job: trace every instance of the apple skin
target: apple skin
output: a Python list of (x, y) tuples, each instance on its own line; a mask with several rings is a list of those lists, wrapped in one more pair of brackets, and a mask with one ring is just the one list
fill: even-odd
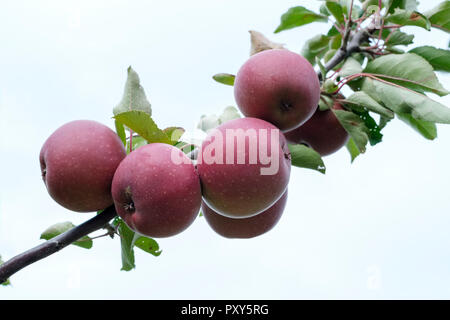
[[(228, 121), (210, 132), (208, 136), (203, 142), (201, 152), (202, 159), (198, 162), (197, 166), (202, 186), (203, 199), (214, 211), (231, 218), (243, 218), (253, 216), (265, 210), (273, 204), (282, 196), (286, 189), (289, 181), (291, 165), (291, 158), (287, 143), (282, 132), (273, 125), (263, 120), (254, 118), (241, 118)], [(250, 163), (250, 143), (256, 143), (258, 154), (263, 150), (272, 158), (274, 164), (278, 160), (278, 167), (273, 174), (261, 174), (261, 168), (269, 168), (271, 164), (263, 164), (259, 155), (254, 163)], [(222, 147), (223, 163), (205, 162), (208, 155), (206, 151), (210, 146), (216, 144), (214, 136), (218, 134), (224, 137), (221, 142), (216, 142)], [(234, 139), (234, 149), (227, 148), (226, 133), (237, 129), (243, 129), (238, 136), (241, 140), (245, 139), (245, 151), (238, 147), (237, 139)], [(255, 138), (244, 135), (248, 129), (253, 129), (260, 134), (260, 129), (265, 129), (267, 133), (267, 149), (259, 148), (260, 135), (256, 133)], [(234, 158), (231, 164), (227, 162), (227, 149), (233, 150)], [(245, 159), (244, 163), (237, 163), (237, 154), (240, 149), (239, 154), (244, 155)], [(277, 149), (272, 150), (272, 140), (271, 135), (273, 129), (276, 135), (273, 143)]]
[(279, 49), (265, 50), (250, 57), (242, 66), (235, 77), (234, 91), (235, 99), (241, 111), (245, 116), (258, 118), (268, 121), (284, 131), (292, 130), (304, 123), (315, 113), (320, 97), (320, 84), (317, 76), (311, 64), (304, 58), (298, 54), (287, 50)]
[(239, 238), (243, 239), (256, 237), (269, 231), (277, 224), (281, 217), (287, 201), (287, 190), (279, 200), (278, 200), (269, 208), (257, 215), (252, 217), (238, 219), (226, 217), (217, 213), (204, 202), (202, 204), (202, 212), (204, 217), (211, 228), (220, 235), (226, 238)]
[[(141, 147), (128, 155), (118, 167), (114, 176), (112, 186), (112, 194), (117, 213), (131, 229), (145, 236), (159, 238), (173, 236), (185, 230), (195, 219), (198, 214), (201, 203), (201, 190), (199, 177), (193, 164), (187, 156), (179, 149), (167, 144), (153, 143)], [(180, 164), (174, 163), (171, 158), (172, 152), (185, 160)]]
[[(331, 109), (322, 111), (318, 108), (313, 116), (307, 122), (297, 129), (285, 133), (286, 138), (289, 143), (296, 144), (304, 143), (315, 150), (322, 156), (327, 156), (337, 151), (348, 142), (349, 136), (346, 130), (342, 126)], [(343, 110), (343, 107), (338, 103), (334, 103), (332, 108), (335, 110)]]
[(69, 210), (80, 212), (88, 212), (97, 211), (110, 206), (113, 202), (110, 190), (112, 181), (115, 171), (119, 164), (126, 156), (126, 151), (122, 142), (115, 132), (103, 124), (88, 120), (78, 120), (67, 123), (56, 130), (46, 141), (40, 151), (40, 163), (43, 180), (51, 197), (58, 203)]

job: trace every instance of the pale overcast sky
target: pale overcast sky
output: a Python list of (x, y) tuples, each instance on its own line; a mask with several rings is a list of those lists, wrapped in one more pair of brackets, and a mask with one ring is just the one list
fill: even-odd
[[(369, 150), (351, 165), (346, 149), (326, 158), (327, 175), (293, 167), (287, 208), (277, 227), (267, 234), (251, 240), (228, 240), (216, 235), (201, 217), (185, 232), (172, 238), (158, 240), (163, 252), (158, 258), (136, 250), (136, 271), (121, 272), (119, 239), (98, 239), (90, 251), (72, 246), (21, 271), (12, 278), (13, 286), (0, 288), (0, 298), (114, 299), (216, 299), (378, 298), (450, 298), (450, 204), (449, 200), (450, 126), (438, 125), (439, 139), (430, 143), (400, 121), (393, 121), (384, 131), (384, 142)], [(217, 72), (235, 73), (249, 55), (249, 30), (254, 28), (297, 53), (307, 39), (328, 29), (327, 24), (315, 24), (273, 35), (281, 14), (292, 6), (301, 5), (317, 9), (319, 1), (180, 0), (176, 1), (3, 1), (0, 12), (1, 65), (0, 84), (1, 171), (0, 200), (0, 254), (7, 259), (40, 243), (40, 233), (55, 222), (70, 221), (79, 224), (94, 214), (68, 212), (49, 197), (41, 180), (38, 157), (43, 142), (60, 125), (75, 119), (93, 119), (113, 127), (112, 108), (120, 100), (128, 66), (132, 65), (139, 75), (153, 108), (153, 117), (160, 127), (175, 125), (191, 130), (202, 114), (215, 113), (234, 102), (232, 88), (215, 83), (210, 77)], [(412, 27), (404, 30), (416, 34), (416, 44), (447, 48), (449, 35), (437, 30), (430, 32)], [(439, 80), (450, 89), (450, 76), (439, 73)], [(440, 1), (422, 1), (421, 9), (434, 7)], [(450, 98), (434, 98), (450, 107)]]

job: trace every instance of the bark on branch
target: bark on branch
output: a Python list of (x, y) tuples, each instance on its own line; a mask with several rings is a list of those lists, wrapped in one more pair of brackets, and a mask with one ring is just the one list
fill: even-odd
[(61, 250), (72, 243), (89, 234), (104, 227), (107, 223), (117, 215), (114, 206), (110, 206), (101, 213), (97, 215), (93, 218), (76, 227), (29, 250), (12, 258), (0, 266), (0, 284), (4, 282), (15, 273), (27, 266)]
[[(371, 34), (375, 29), (371, 28), (365, 28), (361, 29), (354, 33), (349, 35), (346, 40), (344, 38), (342, 44), (333, 57), (326, 63), (324, 67), (327, 72), (331, 70), (336, 66), (343, 61), (352, 54), (360, 51), (360, 47), (362, 43), (366, 42)], [(322, 80), (321, 77), (320, 70), (318, 74), (320, 80)]]

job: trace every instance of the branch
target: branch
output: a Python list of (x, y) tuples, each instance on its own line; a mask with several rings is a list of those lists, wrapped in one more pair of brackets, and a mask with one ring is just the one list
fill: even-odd
[[(343, 61), (352, 54), (360, 51), (360, 46), (363, 42), (367, 41), (370, 35), (374, 32), (375, 28), (373, 27), (369, 27), (367, 28), (363, 28), (351, 35), (349, 31), (346, 30), (341, 46), (336, 53), (324, 66), (326, 71), (327, 72), (331, 70), (336, 66)], [(318, 76), (321, 81), (322, 76), (319, 70)]]
[(107, 223), (117, 215), (113, 204), (112, 205), (96, 216), (80, 225), (27, 251), (12, 258), (0, 266), (0, 284), (6, 281), (11, 276), (25, 267), (46, 257), (64, 248), (72, 243), (89, 234), (104, 227)]

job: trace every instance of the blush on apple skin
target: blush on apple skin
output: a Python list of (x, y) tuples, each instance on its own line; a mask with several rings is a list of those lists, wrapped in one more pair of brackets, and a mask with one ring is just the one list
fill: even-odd
[(88, 120), (78, 120), (67, 123), (56, 130), (46, 141), (40, 151), (40, 163), (43, 180), (51, 197), (62, 206), (70, 210), (80, 212), (88, 212), (97, 211), (110, 206), (113, 202), (110, 190), (112, 181), (115, 171), (119, 164), (126, 156), (125, 148), (116, 133), (106, 126), (97, 122)]
[(235, 78), (234, 91), (235, 99), (239, 108), (245, 116), (263, 119), (273, 124), (285, 132), (296, 128), (305, 122), (314, 114), (320, 99), (320, 83), (313, 67), (307, 60), (298, 54), (287, 50), (275, 49), (260, 52), (252, 56), (242, 65)]
[[(185, 230), (195, 219), (199, 211), (202, 197), (199, 177), (193, 164), (187, 156), (179, 149), (167, 144), (153, 143), (141, 147), (128, 155), (117, 168), (112, 185), (112, 194), (117, 213), (131, 229), (145, 236), (160, 238), (173, 236)], [(180, 165), (171, 160), (173, 152), (177, 157), (184, 160)]]
[(269, 208), (257, 215), (252, 217), (239, 219), (226, 217), (217, 213), (204, 202), (202, 204), (202, 212), (204, 217), (211, 228), (220, 235), (226, 238), (239, 238), (244, 239), (256, 237), (269, 231), (278, 223), (283, 213), (287, 200), (287, 190), (279, 200), (278, 200)]

